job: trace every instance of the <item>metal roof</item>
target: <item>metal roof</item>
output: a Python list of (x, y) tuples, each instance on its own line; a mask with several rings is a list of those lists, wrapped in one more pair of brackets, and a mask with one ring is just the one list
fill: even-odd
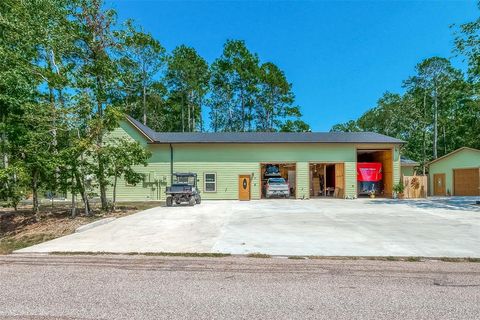
[(402, 156), (401, 159), (401, 166), (418, 166), (420, 165), (419, 162), (417, 162), (413, 160), (406, 158)]
[(129, 116), (126, 118), (153, 143), (160, 144), (215, 143), (363, 143), (378, 144), (382, 143), (389, 144), (404, 144), (403, 140), (372, 132), (304, 132), (300, 133), (282, 132), (184, 132), (156, 132)]

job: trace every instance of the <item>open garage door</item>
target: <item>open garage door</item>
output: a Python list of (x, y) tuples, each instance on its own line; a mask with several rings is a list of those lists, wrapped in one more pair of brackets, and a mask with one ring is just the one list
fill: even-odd
[(381, 180), (375, 183), (366, 183), (362, 181), (358, 181), (357, 192), (359, 196), (367, 196), (373, 189), (376, 195), (388, 197), (391, 197), (393, 192), (393, 152), (391, 149), (379, 150), (362, 150), (358, 149), (357, 152), (357, 167), (359, 163), (376, 163), (380, 165)]
[(454, 169), (454, 196), (480, 196), (480, 168), (472, 168), (470, 169)]
[(327, 197), (344, 198), (345, 192), (345, 174), (344, 163), (310, 163), (309, 167), (310, 185), (310, 198), (323, 197)]
[(262, 163), (260, 167), (262, 183), (261, 184), (261, 198), (296, 198), (296, 163)]

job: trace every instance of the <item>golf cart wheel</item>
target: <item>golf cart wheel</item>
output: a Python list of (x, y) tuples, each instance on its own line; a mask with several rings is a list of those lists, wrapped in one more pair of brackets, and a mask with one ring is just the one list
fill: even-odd
[(197, 199), (196, 197), (196, 204), (201, 204), (201, 198), (199, 195)]
[(173, 204), (173, 200), (171, 196), (169, 196), (168, 198), (167, 196), (166, 203), (167, 207), (171, 207)]
[(189, 201), (189, 205), (192, 206), (194, 206), (196, 201), (195, 202), (195, 198), (194, 197), (190, 197)]

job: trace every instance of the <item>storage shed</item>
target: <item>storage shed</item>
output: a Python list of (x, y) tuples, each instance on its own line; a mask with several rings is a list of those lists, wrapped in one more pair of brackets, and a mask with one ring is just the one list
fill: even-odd
[(462, 147), (444, 156), (432, 161), (428, 165), (429, 169), (430, 189), (430, 195), (435, 196), (445, 196), (449, 195), (460, 196), (480, 196), (480, 150), (466, 147)]

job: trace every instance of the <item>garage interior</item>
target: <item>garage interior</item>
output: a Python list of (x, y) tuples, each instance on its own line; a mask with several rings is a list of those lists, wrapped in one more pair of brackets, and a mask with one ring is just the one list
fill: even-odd
[(453, 185), (453, 191), (455, 196), (480, 196), (480, 168), (463, 168), (461, 169), (453, 169), (453, 180), (454, 184)]
[(261, 163), (261, 169), (260, 167), (261, 177), (261, 198), (264, 199), (266, 198), (264, 190), (264, 187), (269, 177), (265, 175), (267, 166), (273, 165), (278, 167), (279, 171), (281, 177), (285, 179), (289, 185), (290, 189), (290, 198), (296, 198), (296, 163)]
[(325, 197), (342, 198), (344, 197), (344, 163), (310, 163), (309, 167), (310, 185), (310, 197), (313, 198)]
[[(376, 196), (385, 197), (391, 197), (393, 192), (393, 157), (392, 150), (388, 149), (382, 150), (363, 150), (357, 149), (357, 163), (367, 162), (376, 162), (382, 164), (382, 180), (379, 186), (380, 190), (377, 192)], [(357, 194), (359, 197), (368, 196), (368, 194), (362, 191), (360, 186), (360, 182), (357, 182)]]

